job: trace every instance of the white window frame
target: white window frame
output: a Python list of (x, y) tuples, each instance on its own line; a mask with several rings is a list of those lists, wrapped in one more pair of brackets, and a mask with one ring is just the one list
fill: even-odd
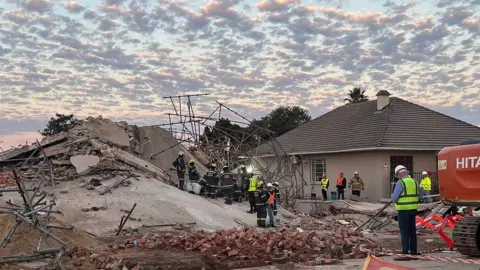
[[(318, 183), (320, 180), (323, 173), (327, 174), (326, 173), (326, 160), (324, 159), (315, 159), (310, 161), (311, 168), (310, 173), (311, 171), (311, 182), (314, 183)], [(317, 165), (321, 165), (323, 168), (324, 169), (317, 170)]]

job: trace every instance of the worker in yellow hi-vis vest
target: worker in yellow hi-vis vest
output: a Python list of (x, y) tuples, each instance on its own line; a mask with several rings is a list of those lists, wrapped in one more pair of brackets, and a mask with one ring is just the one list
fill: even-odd
[(329, 185), (329, 181), (325, 173), (322, 176), (321, 180), (322, 190), (323, 200), (326, 201), (327, 201), (328, 197), (327, 198), (327, 193)]
[(430, 198), (431, 192), (431, 180), (426, 171), (423, 171), (422, 174), (422, 179), (420, 183), (421, 192), (423, 203), (430, 203), (431, 201), (431, 196)]

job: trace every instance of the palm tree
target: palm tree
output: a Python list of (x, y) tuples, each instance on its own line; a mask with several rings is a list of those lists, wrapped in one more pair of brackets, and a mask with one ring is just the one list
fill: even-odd
[(362, 91), (359, 87), (355, 87), (354, 89), (349, 91), (349, 95), (348, 93), (349, 98), (345, 98), (344, 101), (348, 101), (348, 103), (356, 103), (368, 101), (368, 96), (365, 95), (365, 90)]

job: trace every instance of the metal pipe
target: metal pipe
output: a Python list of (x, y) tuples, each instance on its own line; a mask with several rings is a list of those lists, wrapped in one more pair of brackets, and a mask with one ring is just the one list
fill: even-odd
[(16, 216), (20, 218), (30, 224), (34, 226), (43, 233), (47, 235), (49, 237), (53, 239), (59, 243), (63, 246), (67, 246), (67, 243), (65, 242), (61, 239), (47, 230), (37, 224), (36, 224), (31, 220), (22, 215), (17, 213)]
[(23, 214), (25, 216), (29, 216), (33, 214), (41, 211), (47, 209), (45, 208), (49, 208), (51, 206), (55, 205), (55, 202), (51, 203), (47, 205), (41, 207), (30, 212)]
[(116, 235), (118, 236), (126, 223), (128, 220), (131, 214), (135, 208), (137, 204), (135, 203), (130, 211), (124, 220), (123, 224), (121, 224)]
[[(7, 192), (19, 192), (19, 189), (0, 189), (0, 193)], [(35, 188), (31, 189), (26, 189), (26, 191), (35, 191)]]

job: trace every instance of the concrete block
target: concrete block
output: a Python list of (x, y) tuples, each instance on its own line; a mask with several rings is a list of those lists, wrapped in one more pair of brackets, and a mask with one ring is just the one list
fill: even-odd
[(92, 166), (96, 166), (100, 161), (100, 160), (98, 156), (90, 155), (79, 155), (75, 156), (71, 156), (70, 161), (75, 168), (76, 168), (77, 174), (82, 175), (80, 174), (84, 174), (88, 172)]

